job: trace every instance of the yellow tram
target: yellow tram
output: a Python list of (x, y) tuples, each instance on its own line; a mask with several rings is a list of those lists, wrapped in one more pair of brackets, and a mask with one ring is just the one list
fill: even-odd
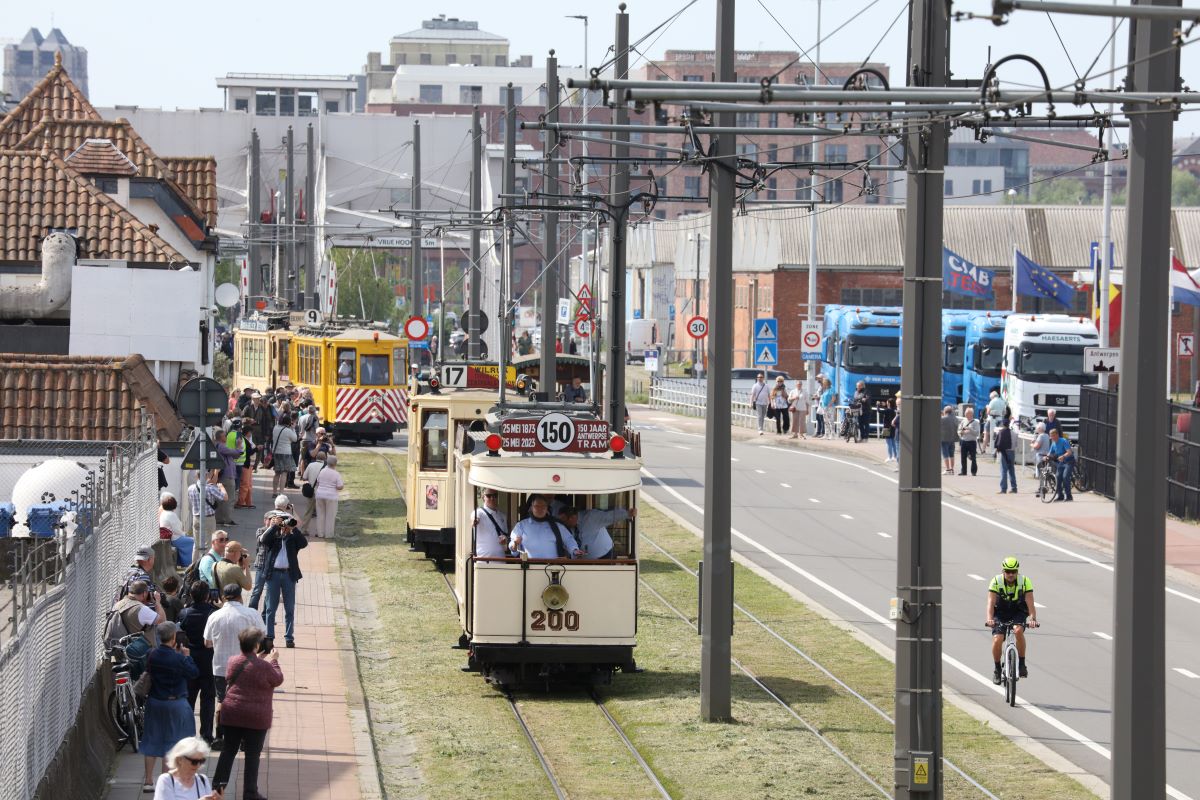
[(234, 333), (234, 353), (232, 378), (233, 388), (240, 390), (248, 386), (260, 391), (285, 385), (289, 382), (289, 349), (292, 333), (290, 329), (288, 312), (261, 312), (238, 321)]
[(292, 335), (290, 348), (291, 383), (309, 389), (319, 409), (322, 425), (339, 441), (353, 440), (378, 442), (389, 438), (398, 427), (406, 424), (408, 417), (408, 394), (406, 386), (409, 370), (407, 340), (382, 330), (327, 325), (301, 328)]

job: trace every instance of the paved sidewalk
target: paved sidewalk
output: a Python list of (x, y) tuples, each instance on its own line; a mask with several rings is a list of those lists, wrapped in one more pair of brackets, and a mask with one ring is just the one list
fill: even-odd
[[(999, 466), (990, 452), (978, 458), (978, 476), (942, 475), (943, 489), (947, 496), (960, 499), (984, 510), (1000, 511), (1030, 524), (1080, 537), (1111, 553), (1115, 532), (1115, 502), (1095, 493), (1077, 493), (1073, 503), (1043, 503), (1035, 497), (1036, 483), (1029, 467), (1017, 467), (1019, 494), (999, 494)], [(883, 469), (897, 469), (895, 465), (886, 462), (886, 443), (882, 440), (872, 439), (862, 443), (847, 442), (841, 439), (793, 439), (770, 432), (761, 437), (753, 430), (733, 427), (731, 436), (738, 441), (756, 441), (774, 446), (791, 447), (835, 454), (850, 455), (879, 463)], [(1166, 561), (1174, 577), (1192, 584), (1200, 584), (1200, 525), (1168, 517), (1166, 525)], [(637, 424), (669, 423), (673, 427), (695, 433), (704, 433), (704, 419), (681, 416), (645, 405), (631, 405), (629, 411)]]
[[(263, 752), (258, 789), (272, 800), (374, 800), (380, 797), (374, 754), (366, 725), (360, 686), (346, 618), (345, 599), (335, 545), (314, 538), (300, 555), (304, 578), (297, 584), (295, 649), (279, 648), (284, 681), (273, 698), (273, 725)], [(148, 800), (152, 795), (142, 793), (143, 757), (122, 749), (106, 795), (110, 800)], [(231, 537), (254, 549), (254, 534), (271, 502), (269, 472), (256, 472), (254, 498), (258, 508), (234, 510), (235, 527), (228, 527)], [(225, 793), (226, 800), (238, 800), (242, 795), (240, 781), (243, 758), (239, 755)], [(288, 491), (299, 510), (307, 502), (298, 491)], [(204, 770), (212, 776), (219, 752), (213, 752)], [(283, 627), (283, 608), (278, 611), (277, 626)]]

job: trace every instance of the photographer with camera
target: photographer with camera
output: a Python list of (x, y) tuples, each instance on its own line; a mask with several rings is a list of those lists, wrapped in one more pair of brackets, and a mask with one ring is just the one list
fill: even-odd
[(245, 591), (250, 591), (253, 587), (249, 564), (249, 556), (242, 544), (236, 541), (231, 541), (227, 544), (224, 556), (215, 566), (213, 570), (215, 585), (223, 587), (235, 583)]
[(294, 637), (295, 585), (303, 577), (298, 562), (298, 552), (309, 545), (307, 538), (298, 528), (298, 520), (290, 514), (283, 516), (264, 533), (260, 545), (265, 551), (263, 574), (265, 590), (264, 611), (268, 642), (274, 641), (276, 615), (281, 597), (284, 605), (286, 647), (295, 647)]

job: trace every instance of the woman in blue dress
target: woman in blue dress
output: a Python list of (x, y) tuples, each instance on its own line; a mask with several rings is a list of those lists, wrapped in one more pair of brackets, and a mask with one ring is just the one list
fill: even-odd
[(195, 723), (191, 708), (188, 703), (188, 680), (198, 676), (198, 668), (191, 658), (188, 649), (177, 642), (177, 626), (171, 622), (162, 622), (156, 628), (160, 645), (149, 652), (146, 661), (146, 669), (151, 677), (151, 688), (146, 701), (144, 731), (140, 748), (144, 758), (144, 792), (154, 792), (154, 769), (156, 760), (163, 758), (178, 741), (195, 735)]

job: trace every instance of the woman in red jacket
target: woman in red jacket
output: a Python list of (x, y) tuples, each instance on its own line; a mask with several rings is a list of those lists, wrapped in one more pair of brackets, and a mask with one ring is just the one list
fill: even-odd
[(283, 683), (283, 673), (277, 662), (278, 652), (273, 650), (260, 658), (256, 652), (265, 635), (259, 628), (250, 628), (239, 633), (240, 654), (230, 657), (226, 669), (226, 689), (224, 701), (218, 706), (220, 725), (224, 732), (224, 744), (213, 779), (214, 784), (221, 785), (227, 782), (239, 749), (245, 753), (245, 766), (243, 772), (243, 800), (257, 800), (263, 797), (257, 790), (259, 763), (267, 732), (272, 725), (272, 701), (274, 689)]

